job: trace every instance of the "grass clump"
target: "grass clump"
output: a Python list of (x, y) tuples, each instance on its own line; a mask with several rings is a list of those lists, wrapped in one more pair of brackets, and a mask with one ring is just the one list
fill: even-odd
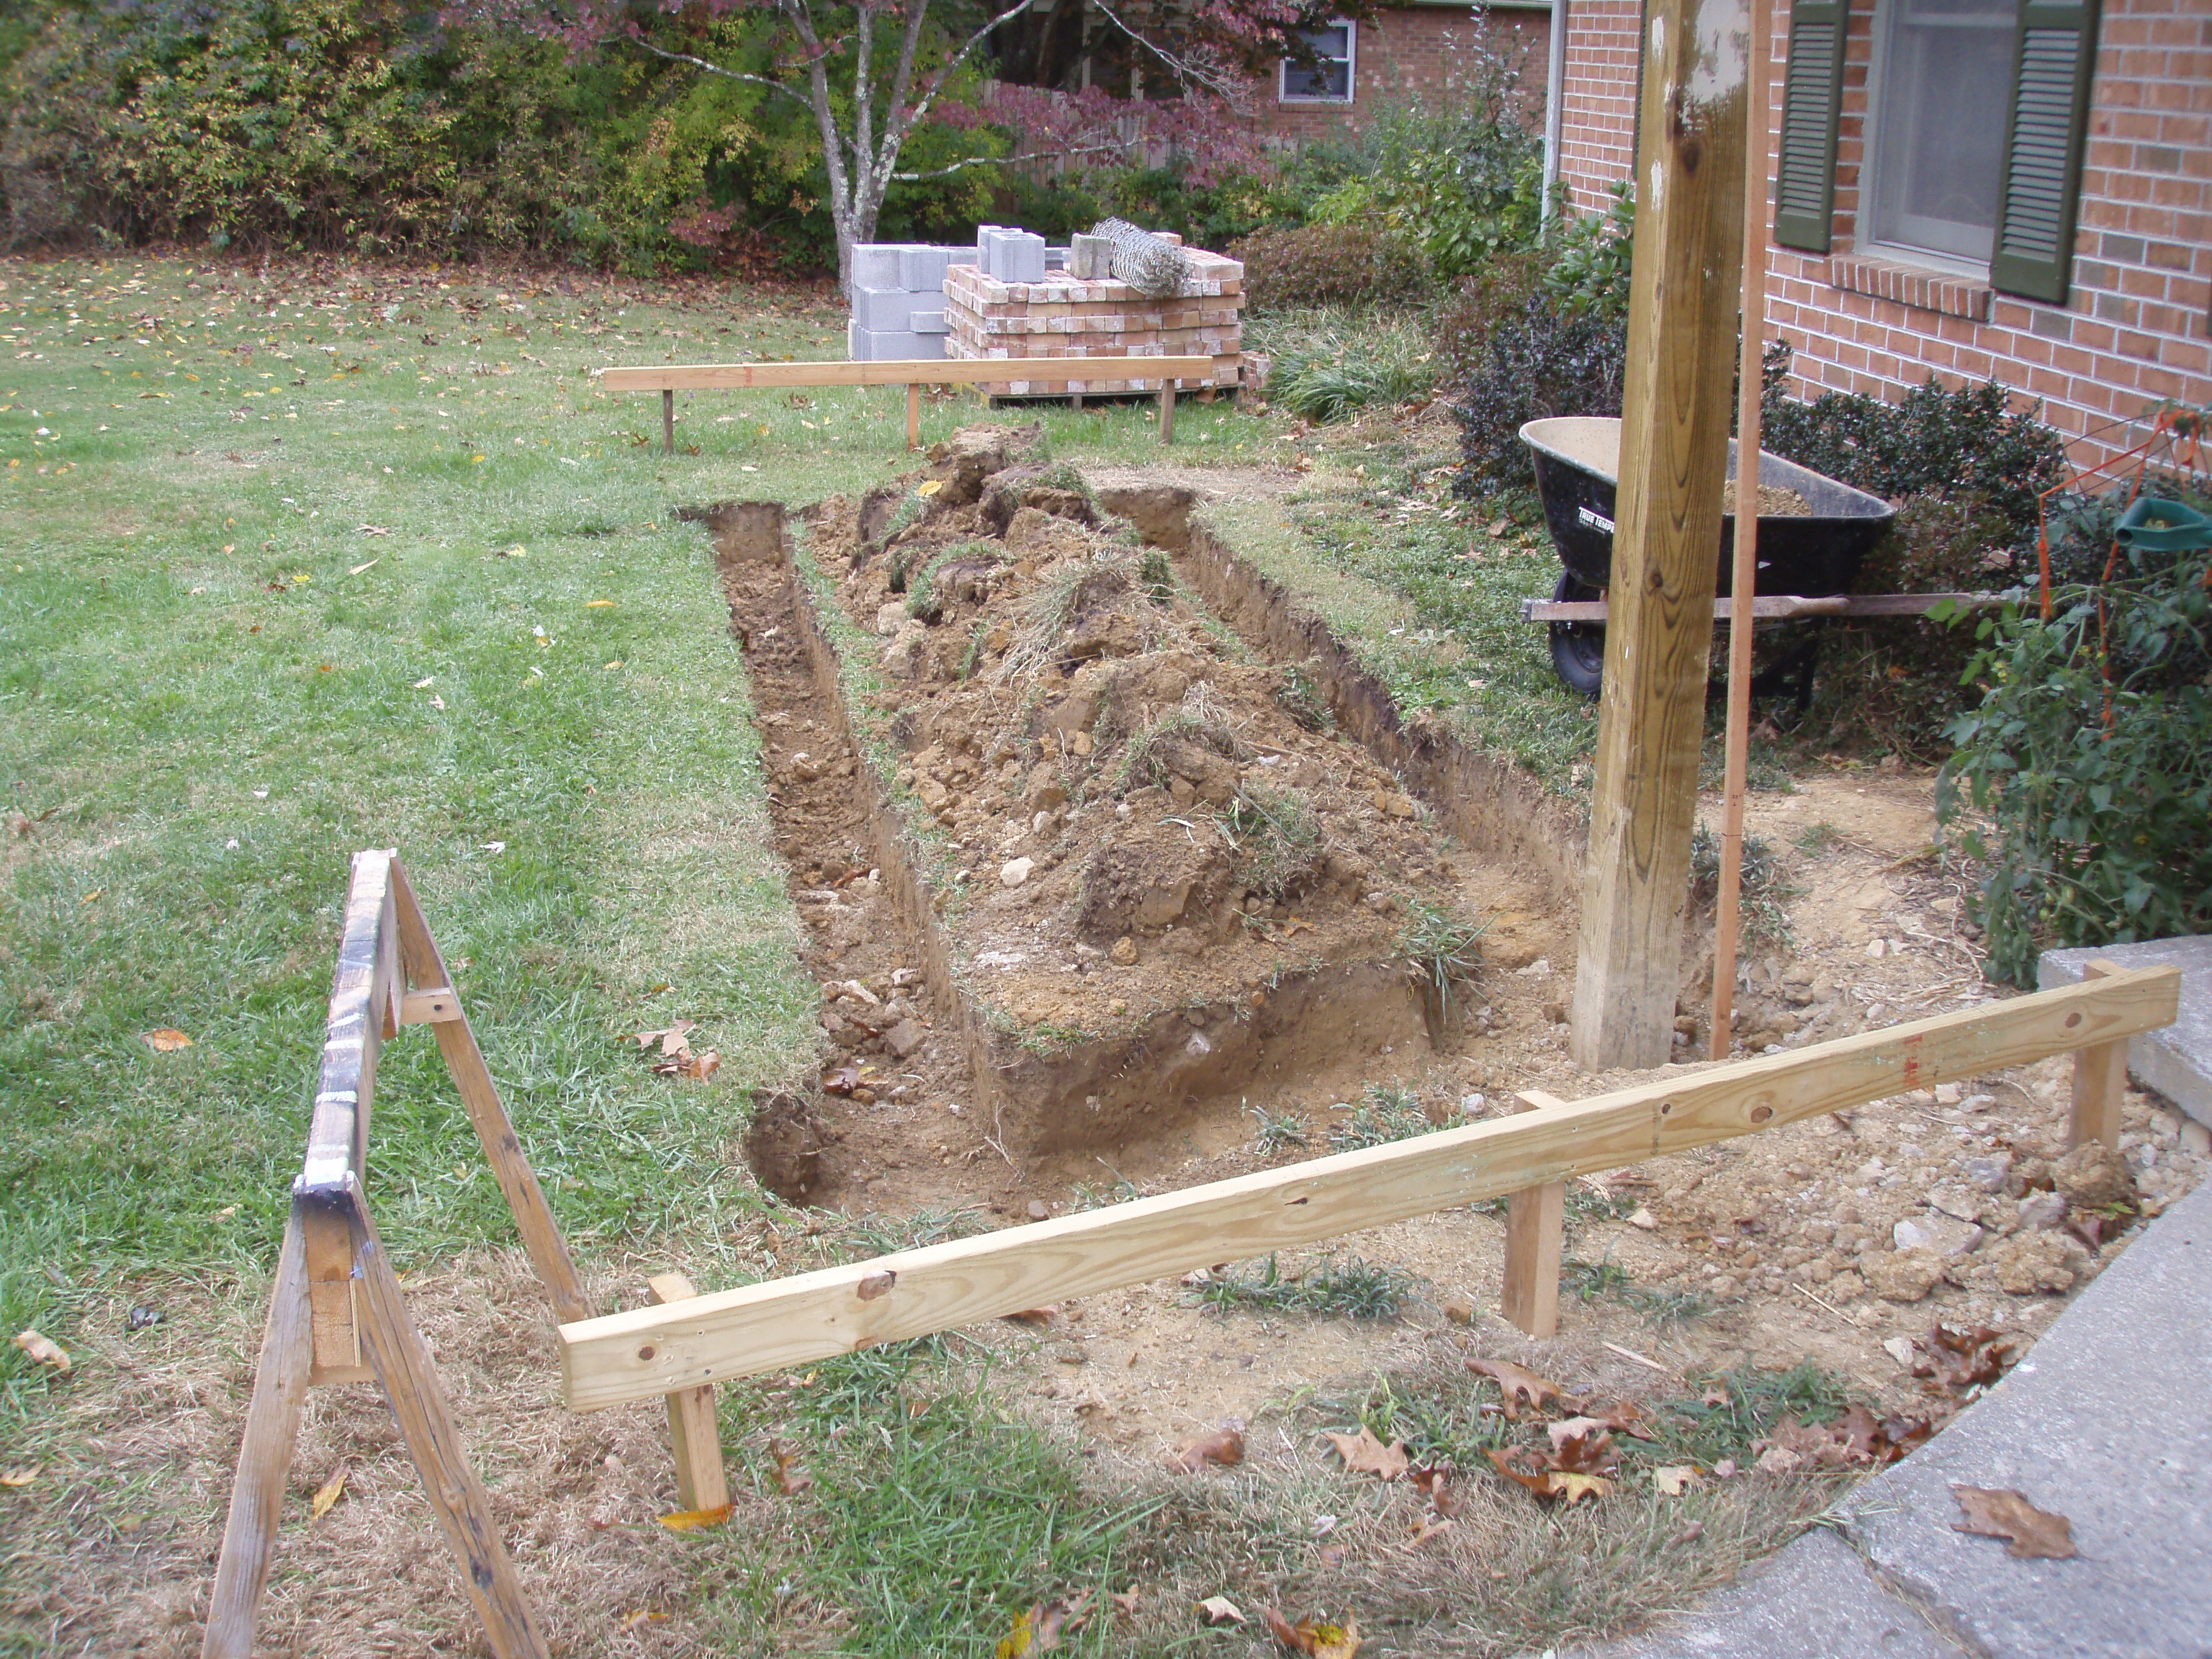
[(1396, 1317), (1414, 1285), (1412, 1276), (1399, 1269), (1374, 1266), (1354, 1255), (1340, 1263), (1333, 1255), (1316, 1259), (1297, 1273), (1286, 1276), (1279, 1272), (1276, 1257), (1271, 1254), (1255, 1273), (1216, 1274), (1198, 1291), (1197, 1301), (1224, 1311), (1243, 1308), (1370, 1320)]
[(1282, 679), (1277, 693), (1277, 703), (1295, 723), (1306, 731), (1322, 734), (1334, 729), (1334, 720), (1315, 676), (1302, 665), (1289, 665), (1281, 671)]
[(1139, 586), (1140, 560), (1131, 550), (1110, 547), (1096, 551), (1088, 557), (1062, 561), (1028, 602), (1014, 642), (1000, 671), (1009, 678), (1041, 671), (1057, 656), (1064, 633), (1078, 617), (1097, 605)]
[(1331, 1127), (1328, 1138), (1333, 1151), (1344, 1152), (1389, 1143), (1433, 1131), (1436, 1126), (1431, 1123), (1409, 1091), (1384, 1085), (1370, 1085), (1350, 1117)]
[(1235, 879), (1271, 899), (1279, 898), (1311, 871), (1322, 847), (1320, 819), (1308, 803), (1290, 791), (1257, 784), (1241, 787), (1233, 800), (1217, 816), (1218, 826), (1235, 854)]
[(1562, 1283), (1582, 1301), (1608, 1298), (1645, 1316), (1654, 1327), (1665, 1328), (1702, 1317), (1711, 1310), (1711, 1302), (1695, 1291), (1656, 1290), (1637, 1284), (1626, 1271), (1611, 1261), (1593, 1263), (1571, 1258), (1562, 1263)]
[(1426, 395), (1436, 385), (1439, 371), (1422, 328), (1410, 318), (1365, 316), (1327, 312), (1279, 320), (1262, 331), (1274, 359), (1267, 389), (1271, 403), (1300, 417), (1320, 424), (1341, 421), (1371, 405), (1393, 404)]
[(1452, 984), (1472, 979), (1481, 965), (1478, 942), (1489, 926), (1488, 921), (1474, 923), (1428, 902), (1417, 899), (1411, 902), (1411, 918), (1397, 940), (1399, 951), (1407, 958), (1425, 989), (1434, 995), (1443, 1008), (1449, 1010)]
[[(1741, 933), (1747, 940), (1779, 947), (1789, 946), (1795, 939), (1785, 904), (1803, 891), (1781, 869), (1771, 844), (1758, 836), (1745, 836), (1740, 866), (1739, 905)], [(1694, 832), (1692, 850), (1692, 889), (1693, 902), (1706, 906), (1717, 902), (1720, 874), (1720, 837), (1701, 821)]]
[(1263, 1152), (1271, 1153), (1306, 1146), (1310, 1141), (1304, 1118), (1290, 1114), (1275, 1114), (1261, 1106), (1247, 1106), (1247, 1114), (1254, 1118), (1255, 1124), (1255, 1140)]
[(946, 548), (933, 556), (910, 584), (905, 607), (908, 616), (932, 625), (941, 620), (951, 598), (939, 588), (938, 577), (946, 566), (964, 559), (980, 559), (996, 564), (999, 555), (986, 544), (970, 541)]
[(1182, 704), (1148, 722), (1130, 737), (1114, 782), (1117, 793), (1147, 785), (1166, 786), (1174, 775), (1169, 765), (1170, 752), (1180, 744), (1196, 744), (1227, 759), (1240, 761), (1249, 757), (1251, 750), (1226, 723), (1224, 709), (1206, 682), (1200, 681), (1187, 690)]

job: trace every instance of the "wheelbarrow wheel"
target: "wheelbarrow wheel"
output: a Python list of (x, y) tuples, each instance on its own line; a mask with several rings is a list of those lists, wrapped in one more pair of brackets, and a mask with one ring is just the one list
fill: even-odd
[[(1550, 650), (1556, 673), (1570, 689), (1593, 699), (1600, 695), (1605, 652), (1606, 629), (1603, 623), (1554, 622), (1548, 624)], [(1600, 598), (1600, 592), (1578, 582), (1571, 574), (1563, 572), (1553, 596), (1555, 602), (1585, 602)]]

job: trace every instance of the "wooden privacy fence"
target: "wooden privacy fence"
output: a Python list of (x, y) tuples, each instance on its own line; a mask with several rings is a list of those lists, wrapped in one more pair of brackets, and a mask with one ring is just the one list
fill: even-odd
[(1159, 381), (1161, 442), (1171, 442), (1178, 381), (1204, 378), (1210, 391), (1217, 361), (1210, 356), (1130, 356), (1100, 358), (1021, 358), (811, 362), (614, 368), (594, 371), (604, 390), (661, 392), (665, 453), (674, 453), (674, 395), (677, 391), (904, 385), (907, 390), (907, 436), (908, 449), (918, 447), (921, 386), (1066, 377), (1072, 363), (1111, 365), (1115, 378)]
[(590, 1315), (565, 1243), (519, 1144), (439, 951), (395, 853), (372, 849), (355, 854), (306, 1157), (293, 1188), (203, 1644), (203, 1659), (249, 1659), (305, 1394), (309, 1386), (374, 1378), (383, 1389), (497, 1659), (529, 1659), (547, 1650), (506, 1552), (483, 1489), (471, 1468), (426, 1343), (414, 1325), (363, 1199), (375, 1066), (382, 1043), (407, 1024), (428, 1023), (556, 1316), (576, 1321)]
[(2117, 1143), (2126, 1038), (2172, 1023), (2179, 1006), (2178, 969), (2115, 970), (2076, 985), (1567, 1103), (1530, 1093), (1518, 1115), (969, 1238), (565, 1325), (558, 1331), (566, 1403), (580, 1411), (687, 1390), (942, 1330), (1498, 1196), (1510, 1198), (1505, 1304), (1522, 1328), (1548, 1333), (1556, 1317), (1562, 1182), (1776, 1127), (1897, 1093), (2073, 1051), (2076, 1056), (2073, 1138)]

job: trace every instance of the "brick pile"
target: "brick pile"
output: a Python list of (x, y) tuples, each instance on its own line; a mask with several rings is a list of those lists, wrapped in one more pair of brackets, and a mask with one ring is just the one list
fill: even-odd
[(1240, 377), (1243, 268), (1239, 262), (1208, 251), (1188, 249), (1194, 275), (1182, 296), (1149, 299), (1125, 283), (1106, 278), (1079, 280), (1063, 271), (1045, 271), (1042, 281), (1005, 281), (980, 266), (953, 266), (945, 272), (944, 290), (946, 356), (961, 359), (1040, 357), (1118, 360), (1047, 378), (981, 383), (980, 391), (997, 396), (1056, 396), (1156, 391), (1161, 383), (1127, 359), (1170, 356), (1208, 356), (1214, 360), (1213, 374), (1200, 384), (1233, 388)]

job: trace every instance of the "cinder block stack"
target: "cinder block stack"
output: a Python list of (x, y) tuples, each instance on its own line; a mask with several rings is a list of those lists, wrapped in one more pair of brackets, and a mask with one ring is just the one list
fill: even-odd
[(848, 341), (848, 358), (856, 361), (942, 359), (949, 325), (944, 312), (943, 291), (946, 271), (956, 263), (978, 257), (968, 250), (919, 244), (855, 245), (852, 262), (852, 307)]
[[(946, 353), (955, 358), (1029, 357), (1126, 359), (1167, 356), (1209, 356), (1216, 365), (1209, 383), (1230, 388), (1237, 385), (1241, 359), (1242, 264), (1217, 253), (1189, 248), (1194, 276), (1181, 296), (1148, 299), (1127, 283), (1104, 276), (1079, 278), (1066, 271), (1039, 268), (1042, 240), (987, 226), (980, 232), (978, 264), (948, 268), (943, 278)], [(1072, 362), (1066, 375), (981, 383), (981, 391), (998, 396), (1058, 396), (1158, 390), (1159, 376), (1146, 377), (1139, 365), (1122, 362), (1078, 368)]]

